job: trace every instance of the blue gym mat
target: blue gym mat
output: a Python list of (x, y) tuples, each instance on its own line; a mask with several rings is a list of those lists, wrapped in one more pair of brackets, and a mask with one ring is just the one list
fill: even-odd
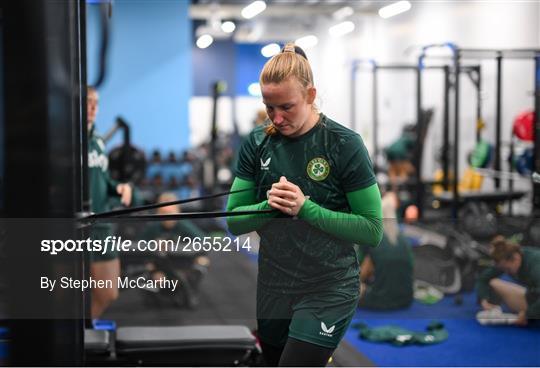
[(432, 320), (442, 321), (449, 334), (448, 340), (439, 344), (423, 346), (415, 345), (397, 347), (390, 344), (374, 343), (357, 338), (359, 331), (350, 327), (344, 338), (378, 366), (540, 366), (540, 321), (535, 321), (534, 326), (523, 328), (515, 326), (482, 326), (474, 318), (478, 310), (475, 293), (462, 294), (462, 305), (456, 304), (453, 296), (447, 296), (435, 305), (426, 305), (416, 302), (408, 309), (388, 312), (378, 312), (358, 309), (352, 323), (362, 322), (371, 327), (394, 325), (416, 331), (424, 331)]
[[(436, 320), (443, 323), (449, 334), (448, 339), (440, 344), (422, 346), (416, 345), (397, 347), (390, 344), (374, 343), (359, 339), (357, 329), (349, 328), (344, 339), (378, 366), (513, 366), (540, 366), (540, 321), (534, 321), (533, 325), (525, 328), (514, 326), (481, 326), (474, 317), (479, 310), (476, 300), (476, 292), (460, 294), (462, 304), (456, 304), (454, 296), (447, 296), (434, 305), (427, 305), (415, 301), (410, 308), (396, 311), (381, 312), (358, 309), (351, 324), (362, 322), (371, 327), (394, 325), (416, 331), (424, 331), (431, 321)], [(257, 262), (257, 254), (245, 252), (251, 261)]]

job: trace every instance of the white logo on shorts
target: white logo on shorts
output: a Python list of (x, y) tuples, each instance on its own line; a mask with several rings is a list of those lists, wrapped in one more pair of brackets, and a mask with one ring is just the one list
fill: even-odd
[(335, 325), (334, 325), (329, 328), (328, 329), (324, 322), (321, 321), (321, 326), (322, 332), (319, 332), (319, 334), (325, 336), (329, 337), (333, 337), (332, 332), (334, 331), (335, 327)]

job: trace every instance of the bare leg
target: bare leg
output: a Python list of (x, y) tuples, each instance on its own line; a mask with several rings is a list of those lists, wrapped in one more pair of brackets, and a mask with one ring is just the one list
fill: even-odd
[(110, 260), (91, 263), (90, 271), (91, 277), (96, 280), (112, 280), (112, 288), (104, 288), (92, 289), (91, 310), (92, 319), (99, 318), (111, 303), (118, 298), (118, 290), (117, 279), (120, 275), (120, 262), (118, 258)]
[(519, 285), (496, 278), (493, 278), (489, 284), (495, 292), (501, 297), (503, 301), (512, 311), (517, 313), (523, 311), (527, 310), (527, 304), (525, 296), (526, 290), (525, 288)]

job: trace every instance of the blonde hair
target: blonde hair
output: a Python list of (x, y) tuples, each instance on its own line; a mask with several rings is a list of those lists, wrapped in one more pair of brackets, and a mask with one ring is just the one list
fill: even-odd
[(490, 255), (493, 260), (497, 263), (502, 262), (500, 261), (510, 260), (515, 253), (522, 253), (520, 245), (509, 240), (504, 237), (499, 235), (494, 238), (491, 242), (491, 248)]
[[(295, 78), (305, 90), (314, 86), (312, 69), (302, 49), (297, 46), (293, 43), (287, 43), (281, 52), (273, 56), (264, 66), (261, 72), (259, 81), (260, 85), (274, 83), (278, 84), (291, 78)], [(277, 129), (270, 123), (265, 130), (266, 134), (272, 135), (277, 133)]]

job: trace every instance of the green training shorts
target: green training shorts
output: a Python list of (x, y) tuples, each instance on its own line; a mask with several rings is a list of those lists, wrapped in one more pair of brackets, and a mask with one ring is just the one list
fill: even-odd
[[(107, 237), (113, 233), (112, 227), (107, 225), (99, 224), (100, 225), (95, 225), (91, 228), (90, 233), (90, 237), (94, 240), (101, 240), (103, 243)], [(118, 251), (116, 250), (113, 251), (108, 248), (104, 255), (102, 252), (92, 251), (89, 252), (90, 257), (90, 262), (94, 262), (109, 261), (115, 259), (119, 257)]]
[(340, 291), (329, 291), (301, 294), (282, 294), (270, 293), (258, 288), (257, 293), (257, 307), (258, 335), (261, 340), (272, 346), (281, 347), (285, 345), (288, 337), (329, 348), (336, 348), (346, 331), (354, 315), (358, 302), (358, 294), (354, 295)]

